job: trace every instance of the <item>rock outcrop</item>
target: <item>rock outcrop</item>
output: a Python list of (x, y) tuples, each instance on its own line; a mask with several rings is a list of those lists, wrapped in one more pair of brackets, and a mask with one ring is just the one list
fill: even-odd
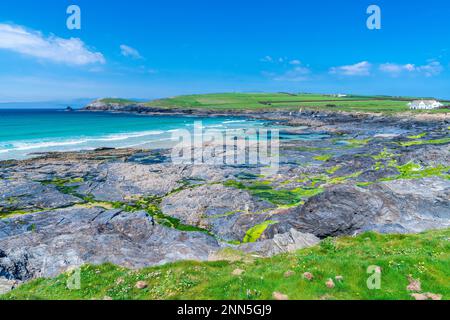
[(400, 180), (378, 183), (365, 188), (361, 188), (353, 185), (340, 185), (330, 188), (323, 193), (309, 200), (304, 206), (294, 209), (289, 220), (296, 229), (311, 233), (321, 238), (330, 236), (349, 235), (370, 230), (385, 233), (413, 233), (433, 229), (450, 227), (450, 180), (438, 178), (429, 178), (417, 180)]
[(73, 267), (88, 263), (97, 264), (108, 262), (130, 268), (139, 268), (181, 260), (207, 260), (209, 254), (219, 248), (217, 241), (212, 237), (204, 233), (198, 232), (185, 232), (154, 224), (151, 218), (144, 212), (129, 213), (118, 210), (106, 210), (98, 208), (84, 209), (64, 209), (0, 220), (0, 276), (7, 279), (24, 281), (37, 277), (52, 277)]

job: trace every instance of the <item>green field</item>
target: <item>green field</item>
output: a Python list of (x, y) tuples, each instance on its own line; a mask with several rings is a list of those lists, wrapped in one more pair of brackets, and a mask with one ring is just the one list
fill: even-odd
[[(442, 295), (443, 299), (450, 300), (450, 229), (413, 235), (381, 235), (370, 232), (358, 236), (324, 240), (320, 245), (294, 253), (281, 255), (265, 259), (258, 259), (227, 249), (222, 255), (229, 261), (205, 262), (181, 262), (134, 271), (108, 264), (97, 266), (84, 266), (81, 270), (81, 290), (71, 290), (67, 289), (67, 281), (71, 274), (65, 274), (53, 279), (39, 279), (23, 285), (1, 298), (6, 299), (250, 299), (272, 299), (274, 291), (286, 295), (291, 299), (412, 299), (411, 292), (406, 289), (409, 276), (421, 282), (420, 292)], [(369, 289), (366, 282), (373, 273), (367, 273), (369, 266), (381, 267), (381, 289)], [(143, 289), (136, 288), (137, 281), (144, 281), (147, 287)], [(329, 279), (333, 279), (335, 288), (328, 288), (325, 284)], [(310, 272), (314, 278), (309, 281), (302, 276), (306, 272)]]
[[(330, 95), (310, 94), (272, 93), (220, 93), (213, 94), (187, 95), (155, 100), (145, 103), (148, 107), (155, 107), (189, 109), (232, 110), (271, 110), (278, 109), (285, 110), (314, 109), (323, 109), (333, 111), (366, 112), (376, 112), (391, 113), (411, 111), (408, 107), (406, 103), (419, 98), (411, 97), (364, 96), (351, 95), (344, 97), (338, 97)], [(130, 103), (130, 100), (108, 98), (103, 100), (106, 103), (114, 103), (125, 104)], [(425, 112), (440, 113), (445, 112), (449, 112), (449, 108), (429, 111), (412, 111), (416, 113)]]

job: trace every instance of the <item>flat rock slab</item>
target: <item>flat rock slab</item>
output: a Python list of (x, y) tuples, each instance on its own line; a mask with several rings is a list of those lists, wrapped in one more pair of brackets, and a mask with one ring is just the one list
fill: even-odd
[(6, 212), (15, 210), (32, 211), (42, 209), (48, 209), (66, 207), (81, 202), (79, 198), (59, 192), (54, 186), (48, 185), (44, 185), (38, 182), (21, 179), (19, 180), (0, 180), (0, 188), (1, 192), (0, 199), (0, 211)]
[(79, 209), (72, 208), (58, 210), (9, 219), (0, 220), (0, 276), (12, 280), (27, 280), (37, 277), (53, 277), (74, 267), (89, 263), (94, 264), (100, 264), (108, 262), (130, 268), (139, 268), (181, 260), (207, 260), (210, 254), (219, 248), (217, 241), (212, 237), (204, 233), (198, 232), (184, 232), (159, 225), (155, 225), (150, 217), (144, 212), (127, 213), (116, 210), (105, 210), (97, 208), (85, 209)]
[(131, 198), (150, 196), (163, 196), (183, 186), (184, 181), (191, 179), (211, 182), (222, 181), (234, 171), (208, 166), (171, 165), (163, 164), (144, 165), (131, 162), (115, 162), (103, 164), (99, 166), (94, 178), (81, 186), (77, 191), (82, 194), (94, 196), (97, 200), (104, 201), (125, 201)]
[(255, 225), (264, 221), (268, 215), (265, 212), (275, 207), (269, 203), (251, 196), (248, 192), (224, 186), (220, 184), (213, 184), (187, 189), (164, 198), (161, 207), (163, 212), (167, 215), (180, 219), (183, 223), (208, 229), (221, 238), (225, 240), (242, 240), (247, 230)]

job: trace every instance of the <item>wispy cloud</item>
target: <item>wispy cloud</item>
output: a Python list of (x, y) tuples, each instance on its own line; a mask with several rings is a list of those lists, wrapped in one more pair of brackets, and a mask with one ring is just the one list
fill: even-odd
[(136, 59), (142, 59), (142, 57), (138, 50), (127, 45), (124, 44), (120, 45), (121, 53), (121, 54), (126, 57), (130, 57)]
[(372, 64), (367, 61), (363, 61), (352, 65), (347, 65), (335, 67), (332, 67), (329, 71), (329, 73), (334, 74), (336, 74), (348, 76), (366, 76), (370, 75), (370, 71), (372, 67)]
[(380, 64), (379, 69), (380, 71), (396, 76), (402, 73), (403, 72), (412, 72), (416, 70), (416, 66), (413, 64), (403, 64), (405, 65), (400, 64), (390, 63)]
[(282, 64), (300, 64), (300, 61), (298, 60), (290, 60), (286, 57), (275, 57), (268, 55), (260, 59), (260, 61), (265, 63)]
[(311, 70), (307, 67), (302, 66), (298, 66), (294, 68), (285, 72), (284, 74), (273, 77), (275, 81), (285, 81), (296, 82), (305, 81), (309, 80), (309, 75), (311, 74)]
[(40, 31), (29, 30), (23, 27), (9, 24), (0, 24), (0, 49), (12, 51), (27, 56), (53, 62), (79, 66), (99, 63), (104, 65), (105, 59), (102, 53), (91, 51), (79, 38), (73, 38), (65, 39), (52, 35), (46, 38)]
[(403, 64), (387, 63), (379, 65), (379, 70), (392, 76), (398, 76), (404, 73), (410, 73), (422, 74), (426, 76), (426, 77), (430, 77), (438, 75), (442, 72), (444, 68), (439, 61), (431, 60), (425, 65), (419, 65), (419, 66), (412, 64)]
[(272, 62), (275, 60), (270, 56), (266, 56), (262, 58), (259, 60), (262, 62)]
[(438, 75), (443, 71), (444, 67), (442, 66), (440, 62), (432, 60), (433, 61), (429, 61), (428, 64), (422, 66), (418, 66), (417, 69), (418, 71), (423, 73), (425, 76), (430, 77)]

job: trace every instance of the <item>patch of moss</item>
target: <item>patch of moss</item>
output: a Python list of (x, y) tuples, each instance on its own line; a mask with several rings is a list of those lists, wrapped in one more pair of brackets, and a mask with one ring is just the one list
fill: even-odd
[(373, 167), (375, 171), (379, 171), (384, 168), (386, 167), (381, 161), (377, 161), (374, 165)]
[(261, 223), (259, 224), (254, 226), (247, 231), (245, 237), (244, 235), (243, 243), (249, 243), (256, 242), (270, 225), (273, 225), (279, 223), (276, 221), (268, 220)]
[(403, 165), (392, 164), (391, 167), (395, 168), (399, 171), (398, 175), (382, 178), (377, 180), (373, 182), (391, 181), (405, 179), (420, 179), (430, 177), (440, 177), (449, 179), (450, 177), (449, 170), (450, 172), (450, 166), (439, 165), (435, 167), (424, 167), (419, 164), (413, 162), (409, 162)]
[(310, 187), (306, 187), (298, 188), (290, 190), (286, 189), (274, 189), (268, 181), (257, 181), (250, 184), (246, 184), (233, 180), (229, 180), (224, 183), (225, 187), (226, 186), (249, 191), (251, 194), (257, 197), (268, 201), (278, 206), (295, 206), (301, 204), (303, 200), (323, 192), (323, 188)]
[(141, 198), (134, 202), (128, 203), (113, 203), (114, 207), (130, 212), (133, 212), (143, 210), (147, 212), (158, 224), (163, 225), (167, 227), (172, 228), (183, 231), (198, 232), (203, 232), (209, 234), (211, 233), (208, 230), (194, 226), (184, 224), (178, 219), (164, 214), (160, 208), (160, 204), (163, 198), (156, 196), (151, 196), (147, 197)]
[(330, 160), (333, 156), (334, 155), (328, 154), (324, 155), (322, 155), (316, 156), (314, 158), (314, 160), (326, 162)]
[(66, 194), (72, 195), (81, 198), (83, 197), (76, 192), (76, 191), (79, 187), (80, 186), (75, 184), (80, 184), (84, 182), (84, 178), (54, 178), (53, 180), (45, 181), (38, 181), (44, 185), (52, 185), (56, 187), (59, 192)]
[(434, 167), (425, 167), (425, 168), (418, 164), (411, 162), (403, 165), (395, 166), (400, 173), (401, 174), (395, 178), (400, 179), (419, 179), (423, 178), (436, 176), (447, 177), (449, 176), (448, 172), (450, 171), (450, 166), (445, 166), (441, 165)]
[(419, 140), (404, 142), (399, 142), (398, 144), (403, 147), (407, 147), (420, 145), (437, 144), (445, 144), (450, 143), (450, 137), (446, 137), (448, 138), (437, 139), (425, 140)]
[(417, 135), (411, 136), (406, 137), (409, 139), (420, 139), (425, 137), (426, 135), (427, 137), (427, 133), (422, 133)]
[(371, 185), (375, 183), (373, 182), (359, 182), (355, 184), (359, 187), (366, 187)]
[(335, 184), (340, 184), (345, 182), (353, 178), (355, 178), (359, 177), (362, 173), (362, 171), (361, 171), (345, 176), (335, 177), (328, 180), (327, 183), (330, 184), (334, 185)]
[(383, 151), (376, 155), (372, 155), (371, 157), (375, 160), (386, 160), (391, 159), (399, 155), (397, 155), (391, 152), (385, 147)]
[(335, 166), (330, 168), (326, 170), (327, 173), (331, 175), (333, 174), (341, 168), (342, 168), (342, 165), (337, 165)]
[(17, 216), (30, 214), (42, 211), (44, 210), (34, 210), (30, 211), (22, 210), (12, 210), (10, 211), (0, 211), (0, 219), (5, 219)]
[(337, 143), (343, 144), (345, 145), (340, 148), (349, 149), (358, 148), (367, 145), (371, 140), (371, 138), (366, 138), (368, 139), (348, 139), (344, 140), (338, 139), (334, 142)]

